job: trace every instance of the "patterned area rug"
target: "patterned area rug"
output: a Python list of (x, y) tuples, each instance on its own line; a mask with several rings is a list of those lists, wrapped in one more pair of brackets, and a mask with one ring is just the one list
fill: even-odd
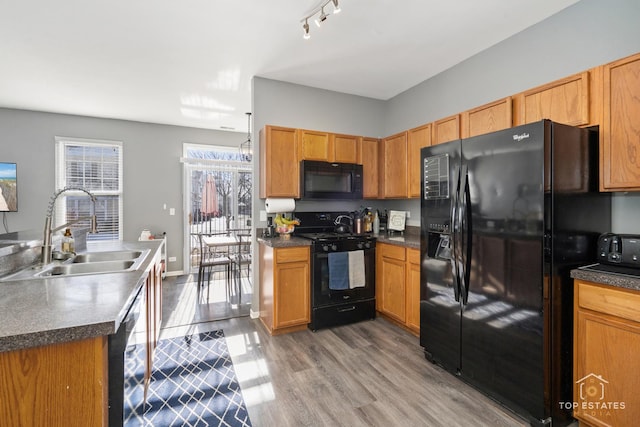
[[(158, 344), (155, 355), (153, 372), (148, 392), (147, 402), (143, 412), (136, 402), (140, 402), (139, 387), (133, 388), (134, 394), (124, 400), (132, 406), (125, 411), (127, 419), (125, 425), (129, 427), (142, 425), (155, 427), (166, 426), (217, 426), (250, 427), (251, 423), (248, 414), (228, 351), (223, 331), (217, 330), (208, 332), (176, 338), (161, 340)], [(139, 381), (142, 377), (143, 372), (136, 372), (135, 376)], [(135, 414), (144, 413), (141, 417)]]

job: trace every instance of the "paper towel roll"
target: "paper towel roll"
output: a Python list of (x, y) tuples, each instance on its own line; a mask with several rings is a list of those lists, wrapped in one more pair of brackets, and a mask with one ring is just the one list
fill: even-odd
[(266, 213), (280, 213), (291, 212), (295, 210), (295, 203), (294, 199), (290, 198), (267, 198), (265, 202)]

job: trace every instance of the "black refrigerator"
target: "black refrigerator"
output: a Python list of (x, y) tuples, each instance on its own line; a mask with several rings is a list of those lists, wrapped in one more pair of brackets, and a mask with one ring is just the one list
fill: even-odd
[(535, 425), (562, 425), (571, 422), (570, 411), (561, 409), (560, 402), (572, 402), (573, 282), (569, 275), (570, 269), (595, 261), (597, 236), (611, 229), (611, 202), (609, 194), (598, 192), (598, 129), (582, 129), (543, 120), (539, 122), (421, 149), (422, 180), (421, 203), (421, 327), (420, 342), (428, 359), (451, 372)]

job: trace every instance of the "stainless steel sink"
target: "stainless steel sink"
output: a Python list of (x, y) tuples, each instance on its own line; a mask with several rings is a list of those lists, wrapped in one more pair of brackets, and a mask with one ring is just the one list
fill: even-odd
[(115, 261), (91, 262), (55, 265), (40, 272), (34, 276), (39, 277), (66, 276), (73, 275), (99, 274), (120, 272), (129, 270), (135, 263), (133, 260), (117, 260)]
[(38, 265), (29, 267), (4, 277), (0, 278), (0, 282), (6, 281), (44, 279), (58, 277), (74, 276), (98, 274), (117, 273), (137, 270), (145, 260), (150, 251), (148, 250), (120, 250), (116, 251), (90, 252), (79, 254), (72, 258), (64, 261), (56, 261), (47, 265)]
[(107, 252), (92, 252), (80, 254), (73, 258), (73, 263), (91, 263), (95, 262), (118, 261), (134, 260), (138, 258), (142, 255), (143, 251), (111, 251)]

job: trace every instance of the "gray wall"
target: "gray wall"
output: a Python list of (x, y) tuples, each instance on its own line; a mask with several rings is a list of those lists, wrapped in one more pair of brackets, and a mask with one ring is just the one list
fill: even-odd
[[(43, 229), (47, 206), (54, 189), (54, 149), (56, 136), (123, 141), (124, 217), (124, 240), (136, 240), (144, 227), (156, 232), (167, 231), (168, 240), (168, 256), (177, 258), (176, 262), (168, 263), (168, 271), (181, 271), (183, 254), (183, 202), (182, 195), (183, 181), (181, 159), (183, 142), (203, 144), (237, 146), (246, 139), (246, 134), (126, 121), (7, 109), (0, 109), (0, 161), (18, 162), (18, 195), (19, 213), (6, 213), (9, 231)], [(175, 216), (169, 216), (169, 208), (176, 208)]]

